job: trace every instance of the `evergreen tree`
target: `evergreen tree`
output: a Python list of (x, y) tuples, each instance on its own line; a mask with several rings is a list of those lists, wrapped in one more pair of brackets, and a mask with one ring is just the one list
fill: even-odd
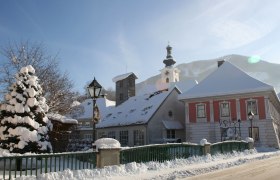
[(52, 124), (45, 114), (48, 110), (48, 106), (44, 97), (42, 97), (42, 88), (38, 82), (38, 78), (34, 75), (35, 71), (33, 67), (30, 65), (22, 68), (16, 75), (16, 81), (9, 89), (10, 92), (5, 96), (5, 103), (1, 105), (0, 126), (0, 148), (9, 150), (12, 153), (20, 153), (22, 154), (27, 152), (40, 153), (47, 153), (52, 151), (52, 147), (49, 141), (49, 132), (52, 128)]

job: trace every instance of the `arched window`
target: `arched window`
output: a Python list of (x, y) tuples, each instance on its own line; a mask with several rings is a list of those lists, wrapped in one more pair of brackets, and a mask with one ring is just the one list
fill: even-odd
[(169, 83), (169, 78), (166, 78), (166, 83)]

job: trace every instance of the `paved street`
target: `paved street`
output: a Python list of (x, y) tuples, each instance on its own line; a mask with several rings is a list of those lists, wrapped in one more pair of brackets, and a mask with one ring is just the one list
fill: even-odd
[(255, 162), (248, 163), (238, 166), (213, 172), (196, 176), (189, 178), (185, 178), (187, 179), (198, 180), (215, 180), (219, 179), (226, 180), (230, 180), (234, 179), (241, 180), (279, 180), (280, 178), (280, 156), (276, 156), (267, 159), (254, 161)]

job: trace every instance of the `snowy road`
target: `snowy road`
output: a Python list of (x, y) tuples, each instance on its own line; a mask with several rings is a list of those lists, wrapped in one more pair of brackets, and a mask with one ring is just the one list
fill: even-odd
[(235, 179), (242, 180), (255, 180), (260, 179), (279, 180), (280, 178), (280, 155), (277, 156), (268, 158), (268, 159), (259, 160), (248, 163), (238, 166), (226, 169), (216, 171), (209, 173), (196, 176), (186, 179), (197, 180), (218, 180), (216, 179), (229, 180)]
[(161, 163), (157, 162), (135, 163), (135, 162), (117, 166), (109, 166), (101, 169), (97, 169), (89, 170), (91, 169), (77, 170), (65, 170), (61, 172), (55, 172), (39, 175), (38, 177), (32, 176), (23, 176), (16, 179), (21, 180), (69, 180), (67, 179), (76, 180), (88, 180), (92, 179), (99, 180), (162, 180), (189, 179), (236, 179), (241, 180), (248, 179), (252, 179), (256, 180), (261, 179), (279, 179), (280, 173), (280, 150), (262, 149), (259, 150), (247, 150), (243, 152), (236, 152), (228, 154), (207, 155), (205, 156), (190, 157), (186, 159), (177, 159)]

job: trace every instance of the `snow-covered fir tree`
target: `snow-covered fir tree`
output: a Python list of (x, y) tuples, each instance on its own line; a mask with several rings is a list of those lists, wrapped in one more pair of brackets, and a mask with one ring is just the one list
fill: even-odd
[(5, 97), (5, 103), (1, 105), (0, 126), (0, 148), (8, 150), (13, 153), (24, 153), (28, 152), (39, 153), (47, 153), (52, 151), (52, 147), (49, 141), (49, 131), (52, 130), (52, 125), (50, 121), (45, 114), (48, 110), (48, 106), (44, 97), (42, 97), (42, 88), (38, 82), (38, 78), (34, 75), (36, 70), (30, 65), (22, 68), (16, 75), (16, 82), (10, 87), (10, 91)]

